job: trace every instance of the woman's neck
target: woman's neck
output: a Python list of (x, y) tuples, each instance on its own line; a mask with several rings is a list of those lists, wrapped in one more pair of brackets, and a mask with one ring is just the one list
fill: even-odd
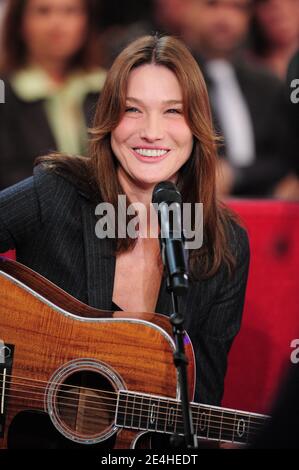
[(141, 203), (148, 208), (150, 205), (152, 198), (152, 194), (155, 184), (145, 184), (143, 185), (138, 183), (133, 180), (123, 171), (120, 166), (118, 169), (118, 178), (121, 185), (125, 193), (129, 199), (131, 203)]
[(151, 203), (153, 190), (156, 184), (139, 184), (133, 180), (119, 167), (118, 170), (118, 178), (123, 190), (128, 198), (130, 203), (136, 208), (140, 222), (139, 227), (139, 232), (143, 238), (145, 238), (158, 232), (158, 222), (157, 215)]

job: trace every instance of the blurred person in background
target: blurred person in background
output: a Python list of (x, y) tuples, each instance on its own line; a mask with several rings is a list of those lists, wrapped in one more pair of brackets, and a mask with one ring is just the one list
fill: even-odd
[(162, 32), (179, 36), (182, 36), (185, 32), (185, 18), (188, 13), (189, 7), (189, 2), (185, 0), (153, 0), (153, 19), (155, 26), (155, 28)]
[[(297, 132), (295, 133), (299, 139), (299, 47), (298, 49), (292, 58), (289, 64), (288, 68), (286, 84), (287, 86), (287, 94), (292, 96), (291, 97), (290, 101), (292, 122)], [(298, 168), (298, 174), (299, 172), (299, 165)]]
[(140, 0), (111, 0), (102, 4), (100, 25), (101, 27), (101, 43), (103, 47), (104, 59), (103, 65), (108, 69), (112, 64), (116, 57), (121, 51), (125, 47), (132, 41), (143, 35), (152, 34), (156, 32), (174, 35), (180, 37), (186, 32), (185, 23), (185, 18), (188, 13), (189, 7), (189, 2), (185, 0), (145, 0), (141, 3)]
[[(276, 186), (285, 179), (293, 179), (291, 163), (293, 154), (297, 149), (293, 147), (293, 137), (288, 129), (287, 110), (283, 84), (276, 77), (264, 70), (246, 63), (242, 58), (242, 47), (248, 34), (253, 4), (251, 0), (187, 0), (189, 4), (188, 20), (185, 26), (187, 39), (205, 74), (213, 109), (216, 129), (224, 136), (225, 145), (221, 149), (222, 157), (219, 161), (218, 174), (218, 188), (220, 195), (255, 196), (259, 197), (280, 196), (275, 190)], [(292, 198), (296, 197), (291, 183), (290, 192), (284, 191), (283, 195)]]
[(87, 126), (91, 122), (95, 105), (105, 78), (105, 72), (100, 66), (100, 51), (96, 40), (95, 5), (94, 0), (9, 0), (3, 27), (3, 35), (0, 73), (5, 82), (5, 103), (0, 108), (0, 189), (15, 183), (32, 174), (33, 162), (36, 157), (55, 150), (73, 154), (84, 154), (87, 143)]
[(0, 0), (0, 35), (2, 30), (3, 18), (4, 14), (6, 5), (7, 5), (7, 0)]
[(100, 41), (102, 46), (103, 56), (103, 64), (106, 69), (109, 69), (117, 56), (121, 51), (125, 47), (132, 41), (143, 35), (150, 34), (152, 30), (152, 0), (125, 0), (104, 0), (101, 5), (100, 14), (100, 20), (98, 23), (98, 29), (100, 33)]
[(287, 68), (291, 58), (299, 46), (299, 0), (254, 0), (254, 12), (252, 20), (252, 57), (256, 62), (268, 67), (271, 71), (284, 80), (286, 76)]
[(279, 197), (287, 198), (290, 193), (295, 194), (295, 198), (299, 200), (299, 48), (292, 58), (288, 66), (287, 77), (285, 82), (286, 86), (286, 94), (288, 98), (290, 112), (288, 113), (289, 123), (289, 128), (293, 133), (295, 140), (295, 148), (296, 150), (293, 155), (293, 164), (292, 164), (294, 175), (292, 175), (287, 179), (286, 177), (276, 188), (276, 192)]

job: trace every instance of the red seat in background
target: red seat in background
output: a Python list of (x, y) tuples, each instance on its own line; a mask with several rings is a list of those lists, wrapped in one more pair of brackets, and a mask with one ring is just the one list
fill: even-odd
[[(225, 387), (223, 405), (232, 408), (264, 413), (269, 411), (281, 381), (290, 363), (291, 348), (290, 343), (299, 336), (299, 203), (295, 203), (271, 200), (231, 200), (227, 203), (240, 217), (248, 231), (251, 249), (251, 260), (242, 327), (231, 349)], [(14, 252), (9, 252), (10, 257), (14, 257)]]
[(239, 216), (248, 231), (251, 249), (251, 260), (242, 327), (231, 349), (225, 387), (223, 406), (264, 413), (270, 410), (278, 389), (290, 364), (291, 341), (299, 337), (299, 203), (270, 200), (229, 200), (228, 204)]
[(7, 258), (15, 260), (16, 258), (16, 254), (15, 250), (10, 250), (2, 254), (0, 254), (0, 256), (3, 256)]

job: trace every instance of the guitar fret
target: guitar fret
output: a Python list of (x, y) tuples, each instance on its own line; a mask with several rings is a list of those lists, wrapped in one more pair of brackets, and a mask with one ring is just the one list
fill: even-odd
[(148, 430), (149, 412), (149, 399), (148, 397), (144, 397), (143, 399), (142, 408), (141, 427), (141, 429)]
[(220, 425), (219, 438), (220, 442), (222, 440), (222, 436), (223, 422), (223, 415), (224, 413), (222, 409), (221, 412), (221, 418)]
[[(166, 433), (171, 434), (171, 433), (184, 434), (184, 427), (181, 403), (175, 399), (170, 399), (125, 391), (120, 391), (119, 394), (116, 415), (116, 424), (127, 428)], [(201, 438), (248, 444), (258, 431), (265, 423), (267, 416), (247, 413), (224, 409), (207, 405), (200, 405), (192, 403), (191, 408), (195, 432), (197, 436)]]
[(209, 436), (210, 430), (211, 413), (211, 410), (209, 410), (209, 415), (207, 416), (209, 416), (208, 420), (207, 431), (207, 438), (211, 437)]
[(248, 428), (247, 437), (246, 444), (250, 443), (249, 442), (249, 438), (250, 430), (251, 423), (250, 421), (251, 419), (251, 415), (249, 415), (248, 422)]
[(251, 413), (250, 419), (250, 423), (249, 434), (248, 438), (251, 443), (254, 437), (256, 437), (261, 430), (261, 429), (264, 425), (265, 424), (264, 419), (262, 416), (256, 416), (252, 414)]
[(166, 405), (166, 412), (165, 416), (164, 429), (164, 433), (168, 432), (167, 431), (167, 426), (169, 414), (169, 408), (170, 410), (169, 404), (169, 400), (167, 400)]
[(157, 420), (156, 431), (158, 431), (162, 430), (165, 418), (165, 415), (164, 406), (162, 406), (162, 413), (161, 410), (161, 402), (160, 398), (158, 398), (157, 413)]
[(141, 418), (140, 420), (141, 424), (140, 429), (147, 430), (148, 428), (148, 419), (147, 415), (148, 405), (148, 399), (147, 397), (143, 397), (141, 414)]
[(167, 428), (169, 420), (170, 407), (170, 403), (168, 399), (166, 403), (165, 401), (166, 406), (166, 410), (165, 417), (164, 427), (163, 429), (164, 433), (167, 433)]
[(141, 426), (143, 411), (143, 397), (141, 397), (140, 408), (139, 423), (139, 429), (143, 426)]
[(156, 431), (154, 430), (156, 430), (157, 422), (156, 424), (157, 418), (157, 406), (155, 400), (156, 399), (150, 399), (149, 416), (149, 423), (148, 430)]
[[(194, 423), (194, 427), (195, 435), (198, 436), (199, 436), (198, 430), (199, 422), (199, 418), (200, 414), (196, 411), (196, 407), (194, 406), (192, 406), (192, 414)], [(196, 418), (193, 417), (197, 416), (196, 417)]]
[(127, 414), (128, 400), (129, 396), (127, 394), (125, 403), (124, 416), (124, 425), (127, 426), (128, 426), (127, 419)]
[(236, 417), (236, 413), (234, 413), (233, 427), (232, 442), (235, 442), (234, 437), (235, 433)]
[(248, 439), (249, 429), (249, 424), (248, 415), (243, 414), (239, 414), (237, 421), (237, 424), (235, 441), (243, 443), (247, 443)]
[(176, 423), (175, 419), (176, 417), (175, 404), (169, 402), (168, 405), (167, 420), (166, 418), (165, 432), (169, 433), (174, 432), (175, 432), (176, 427)]
[(124, 413), (125, 407), (125, 400), (127, 400), (127, 396), (122, 392), (120, 392), (118, 397), (118, 401), (116, 411), (116, 418), (115, 420), (117, 425), (121, 426), (125, 426), (125, 411)]
[(204, 407), (200, 406), (198, 408), (198, 425), (197, 436), (200, 437), (204, 438), (208, 438), (209, 432), (209, 418), (208, 409)]
[[(181, 404), (177, 404), (175, 414), (175, 418), (174, 433), (179, 434), (185, 433), (184, 432), (184, 430), (182, 422), (182, 413)], [(181, 425), (180, 427), (180, 423), (178, 423), (178, 418), (181, 418)]]
[(148, 399), (147, 414), (147, 422), (146, 429), (149, 430), (150, 413), (150, 399)]
[(232, 441), (233, 439), (234, 433), (234, 429), (235, 417), (234, 413), (226, 411), (223, 411), (222, 418), (222, 420), (221, 439), (225, 441)]
[(134, 410), (133, 425), (132, 427), (136, 429), (140, 429), (141, 424), (142, 410), (142, 400), (143, 400), (142, 396), (135, 395), (134, 400), (135, 405)]
[(135, 399), (136, 397), (137, 396), (133, 395), (133, 402), (132, 411), (129, 407), (131, 414), (131, 426), (133, 429), (134, 425), (134, 419), (135, 403)]
[(220, 409), (211, 409), (210, 412), (209, 426), (207, 427), (209, 428), (207, 437), (211, 439), (213, 439), (220, 440), (221, 432), (221, 427), (223, 420), (223, 411)]

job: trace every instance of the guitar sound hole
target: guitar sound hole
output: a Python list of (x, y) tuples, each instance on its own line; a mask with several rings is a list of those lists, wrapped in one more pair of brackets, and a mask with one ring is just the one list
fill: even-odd
[(66, 378), (64, 382), (60, 383), (56, 391), (56, 401), (55, 411), (56, 417), (62, 428), (72, 435), (74, 439), (79, 438), (81, 440), (92, 440), (105, 433), (111, 426), (114, 423), (116, 406), (117, 394), (108, 379), (96, 372), (85, 370), (74, 373)]

